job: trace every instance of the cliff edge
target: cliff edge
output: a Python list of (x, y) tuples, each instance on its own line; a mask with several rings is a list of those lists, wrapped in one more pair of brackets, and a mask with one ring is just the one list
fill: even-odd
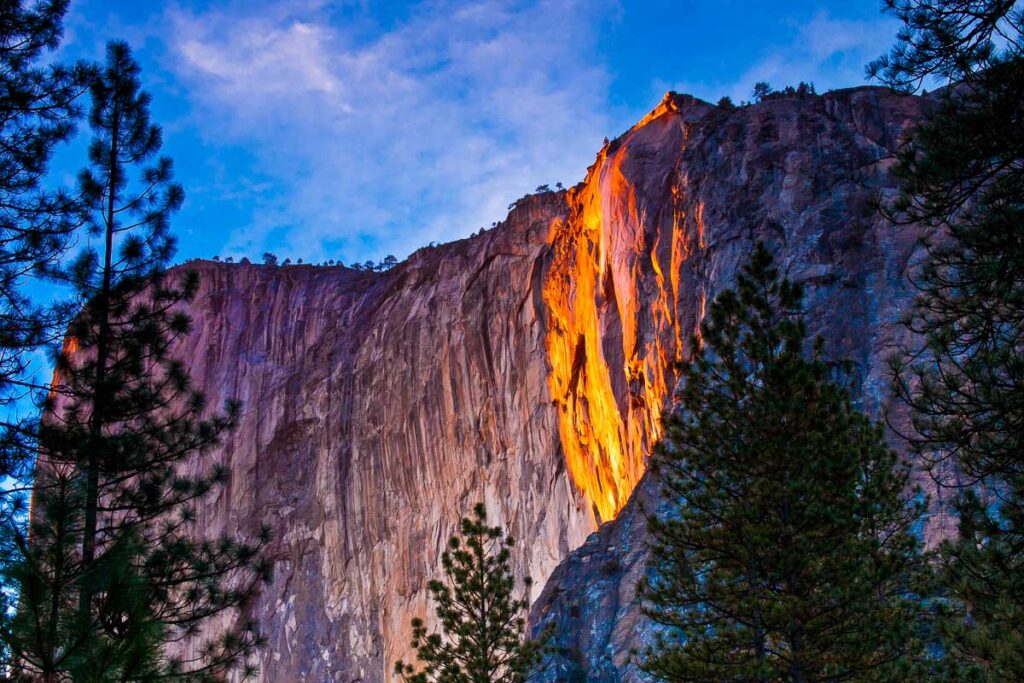
[(632, 676), (627, 649), (642, 625), (629, 600), (642, 555), (642, 525), (633, 496), (677, 380), (674, 363), (685, 356), (709, 301), (732, 280), (757, 239), (771, 243), (790, 276), (807, 284), (812, 331), (825, 336), (828, 353), (855, 360), (864, 406), (877, 412), (884, 392), (885, 357), (905, 338), (899, 315), (910, 296), (904, 273), (915, 255), (916, 230), (893, 230), (873, 211), (872, 197), (893, 191), (889, 157), (928, 102), (872, 87), (780, 99), (730, 111), (672, 92), (650, 115), (599, 152), (584, 181), (568, 190), (521, 199), (504, 222), (476, 237), (421, 250), (388, 272), (368, 273), (339, 267), (190, 264), (201, 275), (201, 291), (190, 308), (196, 329), (177, 351), (214, 404), (233, 396), (245, 404), (240, 425), (216, 455), (230, 469), (230, 483), (199, 511), (202, 528), (245, 532), (266, 521), (273, 526), (274, 580), (248, 609), (270, 641), (260, 666), (263, 680), (384, 681), (395, 659), (407, 654), (410, 618), (427, 614), (426, 582), (438, 571), (440, 555), (460, 516), (478, 500), (517, 540), (514, 569), (534, 577), (534, 623), (552, 620), (559, 625), (559, 659), (551, 669), (602, 681)]

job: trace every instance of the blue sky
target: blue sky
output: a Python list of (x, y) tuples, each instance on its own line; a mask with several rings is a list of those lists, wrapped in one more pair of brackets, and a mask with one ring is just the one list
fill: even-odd
[[(579, 182), (605, 137), (613, 137), (630, 126), (672, 89), (714, 101), (723, 95), (746, 99), (754, 82), (764, 79), (777, 86), (812, 80), (820, 91), (863, 83), (863, 65), (892, 45), (897, 26), (882, 16), (876, 0), (789, 0), (773, 3), (750, 0), (632, 0), (424, 2), (289, 0), (72, 0), (62, 55), (100, 59), (106, 39), (129, 40), (143, 68), (143, 84), (153, 95), (153, 117), (165, 128), (165, 153), (173, 158), (188, 200), (172, 224), (180, 240), (179, 258), (225, 256), (258, 258), (265, 249), (293, 259), (361, 261), (393, 253), (401, 259), (420, 245), (463, 237), (504, 217), (508, 203), (541, 184)], [(81, 144), (64, 150), (55, 162), (57, 175), (70, 183), (83, 157)]]

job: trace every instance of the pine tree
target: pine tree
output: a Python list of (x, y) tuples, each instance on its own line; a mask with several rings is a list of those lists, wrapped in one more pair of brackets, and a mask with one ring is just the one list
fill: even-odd
[[(22, 524), (27, 511), (27, 495), (31, 482), (37, 420), (33, 402), (39, 398), (39, 388), (30, 359), (32, 353), (55, 338), (66, 321), (64, 305), (33, 301), (26, 286), (50, 273), (66, 251), (77, 220), (75, 199), (60, 191), (48, 191), (43, 184), (54, 149), (71, 137), (81, 113), (77, 100), (85, 90), (92, 70), (83, 63), (41, 65), (47, 54), (59, 45), (67, 0), (29, 3), (12, 0), (0, 2), (0, 409), (0, 524)], [(0, 591), (0, 615), (12, 611), (9, 591)], [(0, 568), (16, 555), (0, 544)], [(0, 643), (0, 671), (5, 667), (10, 653)]]
[(1018, 58), (1022, 49), (1021, 30), (1024, 25), (1024, 10), (1013, 0), (943, 0), (939, 3), (929, 0), (884, 0), (884, 11), (902, 23), (896, 46), (888, 53), (871, 62), (867, 68), (868, 76), (880, 80), (890, 87), (906, 92), (915, 92), (929, 78), (943, 79), (948, 83), (976, 84), (992, 65)]
[[(78, 290), (82, 308), (69, 326), (64, 350), (58, 359), (50, 404), (39, 431), (39, 458), (29, 536), (16, 526), (5, 528), (4, 543), (22, 556), (5, 571), (4, 585), (15, 585), (20, 605), (1, 633), (23, 675), (44, 680), (151, 680), (162, 675), (205, 681), (238, 670), (250, 674), (249, 658), (261, 642), (250, 623), (200, 641), (199, 631), (211, 617), (246, 604), (268, 573), (260, 552), (267, 539), (264, 531), (254, 544), (224, 536), (208, 539), (196, 525), (195, 504), (225, 480), (225, 470), (205, 458), (235, 422), (239, 406), (231, 402), (223, 412), (211, 412), (202, 394), (192, 387), (184, 364), (169, 353), (175, 341), (190, 331), (191, 321), (181, 309), (197, 292), (198, 278), (193, 271), (174, 277), (163, 270), (175, 250), (168, 221), (184, 200), (181, 186), (173, 181), (171, 160), (158, 157), (162, 132), (149, 121), (149, 95), (140, 89), (139, 67), (124, 42), (110, 43), (105, 66), (92, 84), (90, 166), (80, 174), (88, 227), (101, 249), (86, 248), (68, 273)], [(178, 653), (194, 651), (199, 653), (185, 662)]]
[[(53, 151), (72, 136), (81, 113), (77, 98), (85, 92), (92, 70), (84, 64), (42, 66), (40, 62), (59, 45), (68, 0), (28, 3), (17, 0), (0, 1), (0, 208), (0, 330), (0, 444), (0, 479), (9, 476), (28, 478), (27, 467), (32, 462), (35, 415), (20, 421), (16, 403), (29, 403), (37, 387), (27, 363), (28, 353), (42, 346), (62, 330), (64, 307), (44, 306), (32, 301), (24, 290), (27, 282), (51, 272), (65, 252), (77, 220), (76, 201), (64, 191), (46, 191), (43, 183)], [(5, 497), (10, 498), (18, 489), (6, 488)], [(5, 500), (6, 505), (15, 505), (17, 501)]]
[(802, 288), (780, 278), (767, 249), (760, 243), (738, 279), (738, 288), (718, 295), (701, 327), (702, 346), (693, 361), (683, 366), (678, 409), (667, 419), (665, 436), (650, 462), (660, 484), (663, 509), (648, 519), (652, 536), (649, 571), (639, 590), (645, 613), (667, 629), (642, 655), (641, 666), (649, 673), (668, 681), (846, 681), (905, 680), (918, 647), (915, 635), (915, 603), (911, 591), (920, 558), (917, 541), (910, 530), (922, 507), (907, 501), (908, 469), (885, 443), (880, 428), (854, 407), (845, 389), (832, 380), (830, 365), (823, 359), (820, 339), (809, 345), (801, 312)]
[(761, 102), (770, 97), (774, 92), (772, 86), (766, 82), (762, 81), (754, 84), (752, 95), (756, 102)]
[(911, 408), (912, 428), (907, 435), (914, 452), (930, 466), (937, 484), (958, 489), (959, 536), (940, 547), (939, 564), (949, 615), (942, 623), (947, 638), (943, 646), (950, 658), (995, 681), (1024, 680), (1024, 503), (1024, 51), (1024, 9), (1007, 0), (953, 0), (936, 5), (915, 0), (888, 2), (889, 11), (905, 24), (894, 51), (873, 63), (869, 71), (894, 88), (913, 91), (928, 77), (955, 82), (940, 95), (937, 108), (898, 153), (894, 172), (900, 181), (901, 196), (883, 207), (895, 224), (918, 223), (933, 229), (923, 244), (927, 258), (911, 278), (920, 295), (906, 323), (924, 338), (923, 348), (906, 352), (893, 360), (894, 393)]
[[(442, 557), (442, 566), (448, 582), (431, 581), (428, 587), (444, 634), (430, 634), (422, 620), (414, 618), (412, 644), (422, 665), (420, 672), (402, 661), (396, 662), (395, 673), (406, 683), (427, 683), (431, 681), (450, 683), (521, 683), (540, 660), (548, 633), (535, 640), (524, 640), (525, 621), (523, 614), (529, 605), (527, 599), (514, 599), (515, 578), (509, 567), (512, 537), (504, 537), (501, 528), (487, 526), (484, 505), (476, 504), (472, 518), (462, 518), (461, 535), (452, 537)], [(523, 582), (529, 588), (531, 580), (527, 576)]]

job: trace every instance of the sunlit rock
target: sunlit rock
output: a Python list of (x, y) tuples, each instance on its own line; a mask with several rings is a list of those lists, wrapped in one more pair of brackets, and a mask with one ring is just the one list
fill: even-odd
[(539, 194), (520, 201), (505, 222), (479, 236), (420, 251), (388, 272), (368, 273), (338, 267), (233, 265), (198, 262), (202, 290), (191, 308), (196, 330), (178, 350), (213, 403), (235, 396), (245, 403), (241, 426), (216, 454), (231, 471), (230, 483), (199, 512), (202, 529), (246, 532), (267, 521), (274, 529), (275, 579), (247, 610), (270, 640), (260, 669), (263, 681), (384, 681), (399, 656), (408, 656), (409, 619), (427, 614), (426, 582), (438, 572), (440, 554), (460, 515), (478, 501), (516, 538), (515, 571), (533, 576), (534, 618), (558, 623), (561, 669), (606, 680), (630, 673), (627, 650), (646, 629), (630, 599), (642, 561), (643, 523), (634, 493), (677, 378), (674, 363), (687, 355), (709, 301), (726, 286), (759, 238), (780, 251), (782, 266), (807, 285), (812, 328), (826, 337), (828, 353), (853, 359), (865, 408), (877, 412), (885, 392), (885, 358), (905, 337), (898, 320), (909, 295), (904, 274), (915, 253), (915, 232), (889, 228), (872, 207), (872, 197), (893, 189), (888, 156), (921, 113), (922, 100), (864, 87), (817, 97), (779, 99), (730, 112), (672, 93), (642, 122), (601, 150), (583, 183), (567, 191)]

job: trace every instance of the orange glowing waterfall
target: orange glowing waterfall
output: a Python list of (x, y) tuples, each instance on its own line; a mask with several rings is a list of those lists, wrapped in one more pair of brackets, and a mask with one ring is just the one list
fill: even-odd
[[(661, 432), (660, 417), (669, 389), (676, 381), (672, 364), (678, 355), (674, 299), (675, 280), (666, 283), (657, 256), (657, 236), (649, 237), (632, 187), (621, 173), (622, 154), (607, 159), (604, 151), (585, 186), (569, 191), (570, 217), (553, 223), (549, 237), (554, 255), (542, 289), (548, 317), (548, 331), (545, 343), (550, 369), (548, 387), (558, 412), (561, 441), (571, 479), (591, 505), (596, 524), (615, 518), (644, 472), (647, 456)], [(654, 293), (638, 291), (641, 278), (658, 283)], [(669, 249), (675, 262), (677, 249)]]
[[(68, 336), (64, 339), (62, 351), (62, 356), (66, 357), (70, 357), (77, 353), (79, 348), (78, 338), (72, 336)], [(55, 397), (62, 380), (59, 369), (54, 368), (50, 385), (49, 396), (51, 400)]]

